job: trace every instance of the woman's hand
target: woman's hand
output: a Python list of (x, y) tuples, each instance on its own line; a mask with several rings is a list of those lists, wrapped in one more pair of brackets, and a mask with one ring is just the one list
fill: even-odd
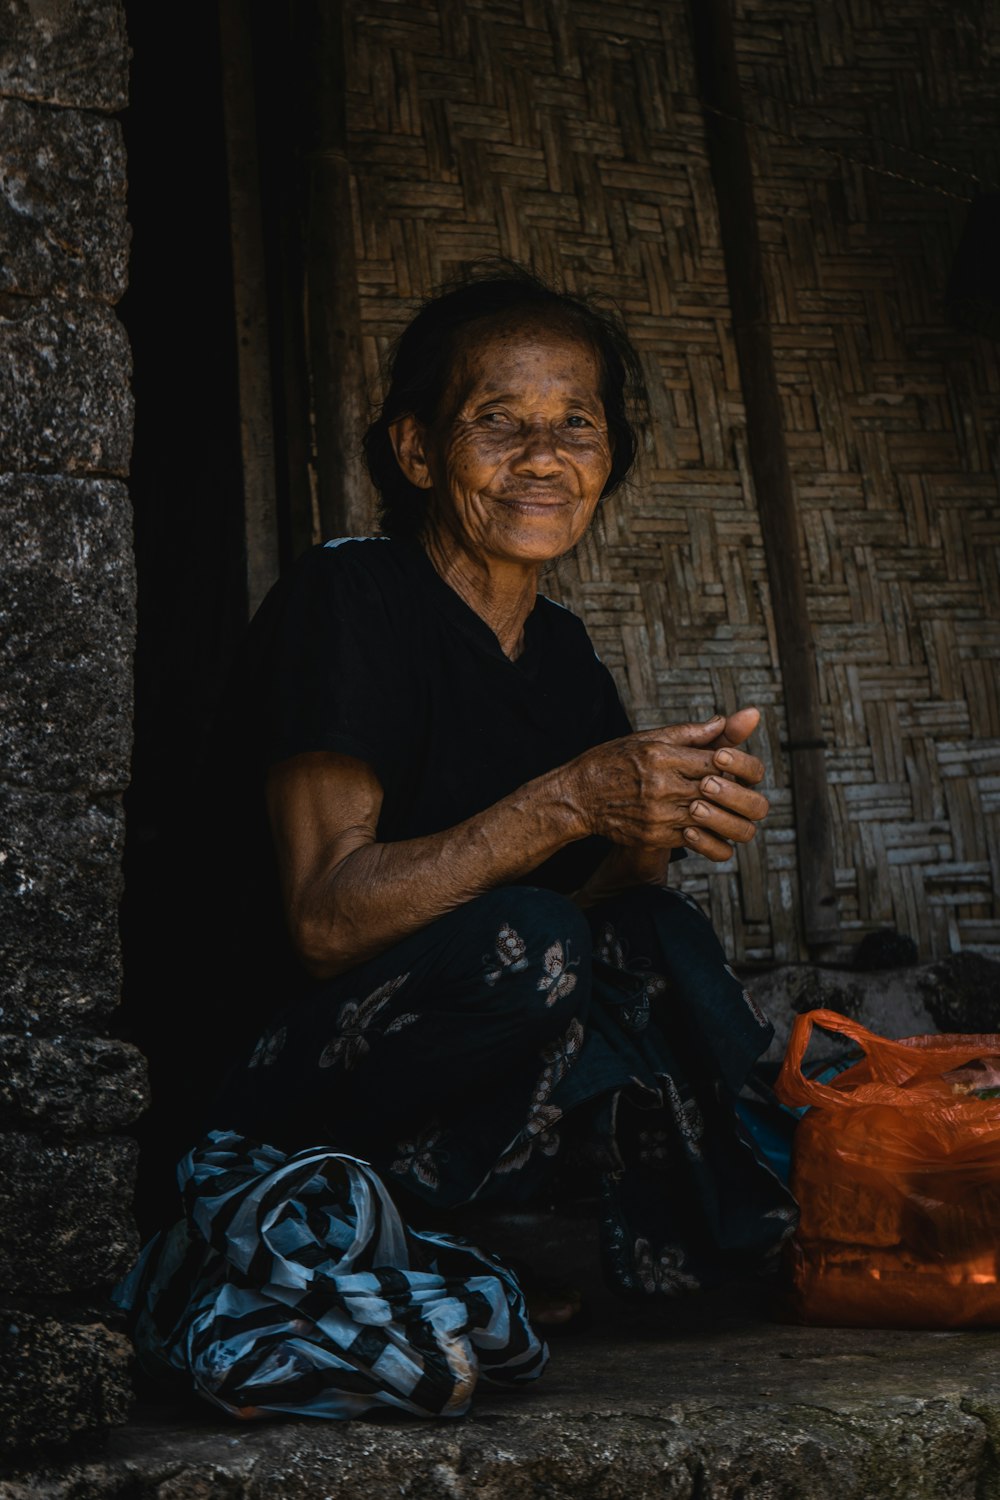
[(661, 850), (687, 846), (717, 862), (731, 858), (734, 844), (752, 839), (770, 804), (755, 788), (763, 778), (764, 768), (758, 759), (739, 748), (759, 721), (757, 709), (749, 708), (699, 724), (688, 724), (643, 731), (591, 749), (564, 768), (564, 794), (576, 809), (588, 833), (599, 834), (622, 846)]

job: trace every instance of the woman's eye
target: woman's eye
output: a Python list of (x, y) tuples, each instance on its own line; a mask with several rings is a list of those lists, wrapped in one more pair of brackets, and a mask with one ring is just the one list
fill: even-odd
[(589, 419), (580, 414), (569, 414), (566, 419), (566, 425), (576, 430), (588, 428), (593, 426)]
[(507, 414), (501, 411), (490, 411), (481, 414), (480, 421), (484, 424), (491, 427), (503, 427), (509, 425), (510, 419)]

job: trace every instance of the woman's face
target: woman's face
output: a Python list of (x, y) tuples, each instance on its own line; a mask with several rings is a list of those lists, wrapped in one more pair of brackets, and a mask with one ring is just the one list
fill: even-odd
[(401, 463), (408, 439), (417, 464), (408, 476), (430, 492), (429, 525), (437, 541), (451, 540), (478, 558), (536, 564), (556, 558), (572, 548), (587, 528), (611, 469), (612, 451), (599, 385), (599, 360), (590, 346), (562, 327), (521, 324), (470, 335), (459, 355), (434, 424), (426, 430), (416, 423), (396, 440)]

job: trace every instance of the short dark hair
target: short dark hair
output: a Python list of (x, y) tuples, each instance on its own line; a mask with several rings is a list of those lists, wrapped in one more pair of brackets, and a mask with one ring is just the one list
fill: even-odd
[(557, 290), (526, 269), (509, 261), (476, 264), (462, 277), (442, 287), (422, 305), (393, 348), (388, 365), (388, 389), (380, 411), (364, 437), (364, 452), (369, 473), (379, 497), (379, 523), (383, 532), (394, 537), (417, 536), (427, 513), (428, 493), (411, 484), (398, 465), (390, 437), (390, 424), (409, 414), (428, 425), (436, 418), (465, 330), (481, 320), (500, 320), (509, 323), (532, 320), (559, 325), (578, 335), (595, 350), (601, 371), (601, 394), (613, 450), (611, 471), (602, 493), (602, 499), (617, 489), (633, 467), (638, 447), (636, 413), (646, 402), (640, 361), (616, 313), (594, 299)]

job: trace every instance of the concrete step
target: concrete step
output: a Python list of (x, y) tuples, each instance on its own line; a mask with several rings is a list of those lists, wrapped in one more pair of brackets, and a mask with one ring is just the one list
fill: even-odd
[(601, 1287), (595, 1273), (595, 1227), (592, 1221), (525, 1215), (491, 1220), (483, 1241), (524, 1254), (529, 1244), (535, 1264), (583, 1285), (594, 1317), (585, 1331), (553, 1338), (551, 1367), (533, 1388), (515, 1394), (479, 1388), (469, 1417), (427, 1423), (396, 1416), (346, 1423), (283, 1421), (240, 1426), (219, 1419), (208, 1407), (143, 1407), (98, 1455), (0, 1481), (1, 1500), (209, 1500), (400, 1500), (789, 1500), (1000, 1500), (1000, 1332), (955, 1333), (801, 1328), (772, 1321), (763, 1290), (748, 1286), (659, 1307), (624, 1305)]
[(557, 1343), (549, 1370), (531, 1393), (498, 1394), (482, 1389), (468, 1418), (424, 1423), (406, 1419), (336, 1423), (289, 1421), (238, 1427), (218, 1421), (210, 1412), (147, 1409), (115, 1434), (101, 1457), (0, 1483), (2, 1500), (197, 1500), (218, 1496), (231, 1500), (474, 1500), (780, 1500), (982, 1500), (1000, 1494), (1000, 1334), (807, 1330), (769, 1324), (746, 1299), (718, 1296), (675, 1311), (624, 1310), (613, 1322), (599, 1318), (587, 1334)]

